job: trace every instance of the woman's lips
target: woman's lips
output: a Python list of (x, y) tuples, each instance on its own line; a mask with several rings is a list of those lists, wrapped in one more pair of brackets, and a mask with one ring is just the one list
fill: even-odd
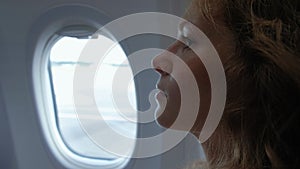
[(159, 88), (159, 90), (156, 94), (156, 99), (159, 100), (166, 98), (167, 98), (167, 94), (161, 90)]
[(163, 85), (163, 81), (162, 80), (158, 81), (158, 83), (156, 84), (156, 88), (158, 91), (156, 95), (156, 99), (157, 99), (159, 100), (168, 98), (168, 94), (166, 90), (165, 91), (165, 86)]

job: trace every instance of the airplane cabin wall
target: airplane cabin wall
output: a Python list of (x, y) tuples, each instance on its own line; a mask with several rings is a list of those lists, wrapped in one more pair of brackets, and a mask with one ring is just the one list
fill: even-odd
[[(99, 11), (108, 17), (109, 21), (113, 20), (122, 16), (138, 12), (165, 12), (181, 16), (183, 13), (188, 1), (176, 0), (121, 0), (63, 0), (58, 1), (50, 0), (29, 0), (23, 1), (19, 0), (2, 0), (0, 3), (0, 49), (1, 53), (0, 62), (0, 132), (0, 168), (41, 169), (39, 168), (47, 169), (66, 168), (56, 160), (49, 151), (42, 133), (33, 94), (31, 74), (31, 64), (32, 44), (27, 44), (33, 40), (30, 38), (39, 36), (39, 31), (35, 32), (33, 26), (42, 15), (51, 8), (58, 6), (74, 4), (88, 6)], [(165, 169), (172, 169), (180, 164), (180, 160), (188, 161), (188, 158), (195, 159), (199, 157), (198, 150), (192, 150), (197, 143), (192, 139), (186, 139), (183, 143), (163, 155), (149, 158), (136, 160), (130, 163), (130, 167), (137, 169), (143, 168), (146, 169), (160, 168)], [(155, 86), (155, 82), (153, 79), (157, 78), (157, 74), (150, 70), (146, 72), (148, 78), (140, 77), (137, 79), (142, 83), (151, 85), (140, 85), (139, 92), (141, 92), (139, 96), (141, 100), (139, 107), (141, 109), (147, 109), (148, 103), (144, 98), (148, 97), (146, 91), (151, 91)], [(165, 42), (156, 37), (151, 38), (146, 42), (140, 39), (129, 42), (131, 52), (148, 46), (166, 46)], [(145, 132), (154, 132), (149, 130)]]

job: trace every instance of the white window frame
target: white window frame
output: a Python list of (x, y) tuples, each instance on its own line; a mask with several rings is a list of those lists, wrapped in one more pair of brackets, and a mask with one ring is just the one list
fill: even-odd
[[(78, 155), (72, 152), (65, 144), (62, 139), (57, 126), (56, 114), (54, 106), (53, 93), (51, 87), (51, 83), (48, 71), (48, 64), (50, 51), (53, 45), (57, 42), (60, 37), (55, 33), (64, 28), (75, 25), (84, 25), (90, 27), (98, 27), (102, 24), (98, 22), (100, 18), (107, 19), (102, 13), (90, 7), (77, 5), (72, 5), (68, 6), (62, 6), (51, 9), (45, 13), (45, 15), (40, 18), (35, 25), (38, 25), (36, 29), (38, 33), (35, 38), (34, 49), (32, 68), (32, 75), (34, 94), (37, 110), (42, 132), (47, 146), (51, 153), (60, 164), (67, 168), (94, 169), (114, 169), (129, 168), (133, 165), (130, 158), (121, 158), (110, 161), (90, 158)], [(73, 13), (63, 13), (59, 11), (67, 11), (69, 10), (73, 11)], [(96, 13), (97, 15), (92, 15)], [(89, 17), (94, 16), (94, 18)]]

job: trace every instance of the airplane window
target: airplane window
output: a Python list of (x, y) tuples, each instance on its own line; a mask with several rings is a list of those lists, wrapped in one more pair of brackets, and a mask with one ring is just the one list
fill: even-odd
[[(72, 37), (64, 36), (57, 41), (52, 47), (50, 51), (49, 68), (49, 74), (51, 78), (53, 99), (55, 104), (56, 114), (56, 121), (59, 132), (64, 143), (72, 152), (78, 155), (90, 158), (96, 158), (109, 160), (113, 160), (118, 158), (117, 156), (104, 150), (91, 139), (81, 126), (74, 106), (73, 93), (74, 74), (76, 67), (80, 67), (82, 69), (87, 69), (94, 64), (98, 64), (90, 61), (78, 61), (79, 58), (82, 51), (89, 39), (83, 39)], [(90, 122), (89, 125), (108, 123), (121, 134), (136, 138), (137, 124), (129, 120), (119, 113), (118, 112), (126, 113), (126, 116), (136, 120), (137, 112), (131, 111), (133, 107), (136, 111), (136, 96), (134, 82), (132, 80), (128, 88), (126, 98), (119, 98), (120, 100), (125, 99), (129, 99), (130, 105), (123, 106), (117, 111), (114, 107), (114, 100), (112, 99), (112, 90), (113, 76), (116, 71), (122, 69), (121, 72), (131, 72), (125, 76), (129, 76), (133, 79), (132, 71), (125, 54), (120, 45), (118, 45), (105, 56), (101, 69), (98, 69), (98, 73), (95, 73), (93, 95), (91, 95), (87, 92), (88, 88), (83, 87), (79, 89), (79, 97), (82, 97), (79, 107), (86, 110), (84, 118)], [(93, 114), (89, 112), (89, 107), (92, 106), (93, 99), (94, 100), (102, 111), (103, 120), (96, 119)], [(103, 138), (115, 146), (123, 146), (117, 141), (112, 139), (106, 131), (102, 131), (100, 127), (94, 132), (103, 133)], [(128, 151), (132, 151), (135, 147), (127, 147)]]

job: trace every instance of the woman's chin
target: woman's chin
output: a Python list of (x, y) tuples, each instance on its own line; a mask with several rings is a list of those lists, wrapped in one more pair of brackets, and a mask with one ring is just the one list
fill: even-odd
[(158, 105), (155, 111), (155, 118), (156, 122), (159, 126), (167, 128), (168, 126), (165, 125), (165, 121), (162, 117), (162, 113), (163, 114), (165, 110), (165, 105), (164, 107), (160, 107), (162, 106), (158, 103)]
[(173, 125), (175, 124), (174, 123), (176, 119), (176, 117), (172, 115), (174, 115), (177, 114), (172, 111), (168, 111), (168, 110), (164, 108), (163, 110), (162, 107), (157, 107), (155, 114), (156, 123), (161, 127), (166, 128), (175, 129), (176, 131), (177, 127)]
[[(159, 126), (164, 128), (176, 130), (183, 131), (190, 131), (192, 127), (192, 126), (189, 125), (191, 124), (187, 124), (181, 121), (179, 120), (181, 119), (177, 119), (177, 113), (172, 111), (173, 112), (169, 112), (166, 110), (159, 112), (162, 110), (157, 110), (155, 114), (156, 122)], [(172, 114), (169, 114), (170, 113)]]
[(171, 122), (167, 119), (160, 117), (162, 116), (158, 117), (156, 115), (157, 119), (156, 117), (156, 122), (160, 127), (165, 128), (171, 128), (172, 127), (172, 123), (169, 123)]

